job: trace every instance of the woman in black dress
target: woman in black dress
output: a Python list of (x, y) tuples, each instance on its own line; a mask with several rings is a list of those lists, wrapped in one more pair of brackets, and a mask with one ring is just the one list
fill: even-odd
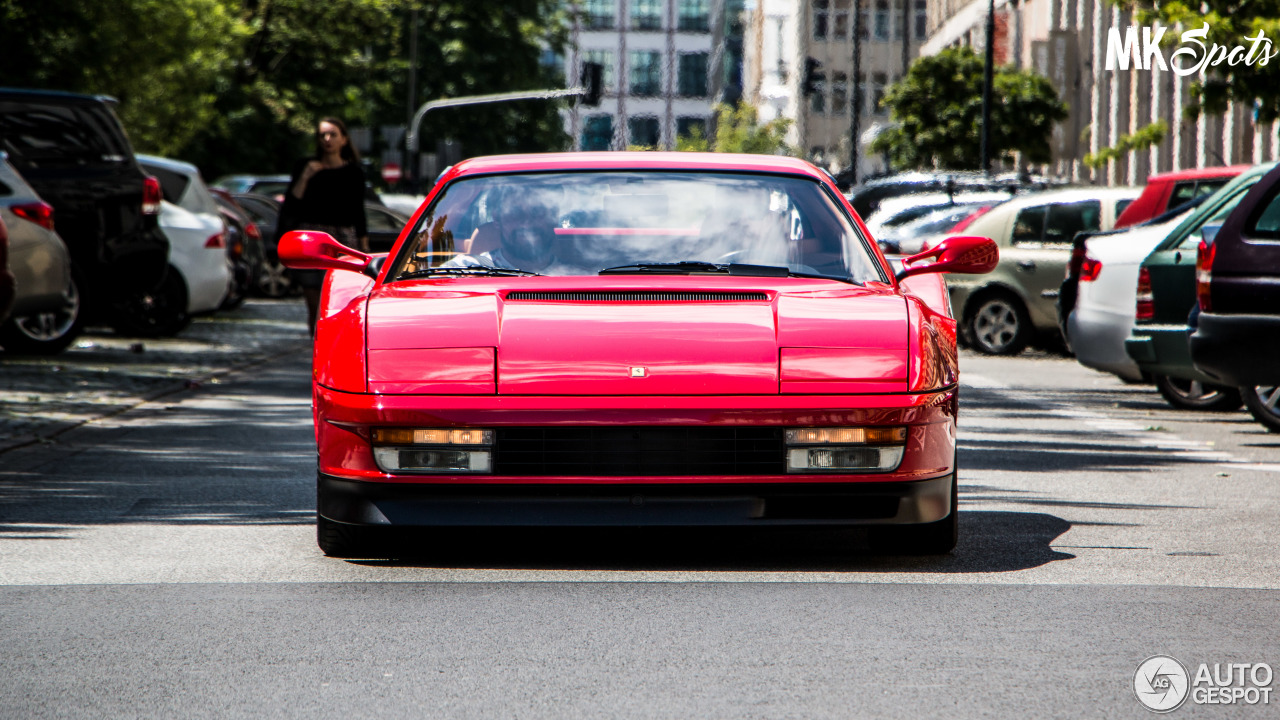
[[(369, 246), (364, 206), (365, 181), (356, 150), (351, 144), (345, 125), (336, 117), (324, 117), (317, 125), (315, 156), (301, 161), (294, 170), (281, 212), (282, 230), (315, 230), (328, 233), (340, 242), (356, 249), (367, 252)], [(314, 332), (324, 271), (293, 271), (293, 277), (302, 289), (308, 312), (309, 328)]]

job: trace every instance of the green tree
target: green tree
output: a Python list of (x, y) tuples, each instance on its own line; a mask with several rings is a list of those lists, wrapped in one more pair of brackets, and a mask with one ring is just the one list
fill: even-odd
[[(1181, 46), (1180, 32), (1188, 30), (1200, 30), (1207, 22), (1209, 34), (1200, 41), (1209, 49), (1216, 43), (1229, 51), (1237, 46), (1251, 47), (1245, 37), (1257, 37), (1261, 31), (1269, 41), (1260, 48), (1273, 53), (1280, 49), (1280, 0), (1195, 0), (1164, 0), (1157, 5), (1149, 0), (1111, 0), (1117, 7), (1135, 11), (1137, 24), (1170, 26), (1181, 22), (1181, 29), (1170, 27), (1161, 41), (1166, 46)], [(1280, 119), (1280, 58), (1272, 58), (1267, 62), (1233, 66), (1225, 62), (1208, 68), (1203, 78), (1192, 83), (1192, 101), (1183, 107), (1186, 114), (1193, 117), (1204, 111), (1215, 113), (1224, 112), (1232, 101), (1255, 107), (1258, 122), (1265, 123)], [(1194, 66), (1205, 54), (1201, 50), (1195, 58), (1181, 57), (1174, 61), (1181, 67)], [(1189, 44), (1187, 49), (1197, 49)]]
[(793, 150), (786, 144), (785, 137), (792, 120), (780, 117), (763, 124), (759, 123), (756, 108), (744, 102), (740, 102), (735, 106), (720, 102), (714, 109), (716, 118), (714, 138), (707, 138), (696, 126), (689, 136), (678, 138), (676, 146), (677, 151), (709, 151), (729, 153), (777, 154), (794, 154)]
[[(888, 154), (895, 168), (976, 169), (980, 164), (983, 70), (983, 61), (971, 48), (949, 48), (933, 56), (918, 58), (904, 78), (887, 89), (883, 102), (890, 110), (893, 125), (875, 138), (870, 149)], [(1051, 156), (1049, 142), (1054, 124), (1066, 118), (1069, 112), (1047, 78), (1030, 71), (1004, 67), (993, 74), (990, 138), (991, 158), (1009, 158), (1017, 151), (1030, 163), (1048, 162)]]

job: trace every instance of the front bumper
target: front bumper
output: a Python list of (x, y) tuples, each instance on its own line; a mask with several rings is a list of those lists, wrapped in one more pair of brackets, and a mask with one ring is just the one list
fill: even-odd
[(1200, 313), (1196, 331), (1189, 337), (1189, 351), (1196, 368), (1220, 384), (1238, 387), (1264, 385), (1271, 386), (1280, 382), (1280, 315), (1226, 315), (1210, 313)]
[(327, 520), (358, 526), (450, 527), (527, 526), (590, 527), (693, 526), (838, 526), (931, 523), (945, 518), (955, 510), (951, 505), (953, 474), (910, 482), (723, 484), (507, 485), (431, 485), (344, 480), (320, 473), (318, 480), (318, 513)]

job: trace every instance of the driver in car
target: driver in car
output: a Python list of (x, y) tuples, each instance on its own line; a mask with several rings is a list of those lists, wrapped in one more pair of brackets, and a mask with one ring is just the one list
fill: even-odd
[(509, 189), (498, 197), (493, 221), (479, 226), (473, 234), (468, 244), (469, 254), (460, 255), (444, 263), (442, 267), (466, 267), (483, 266), (540, 272), (557, 263), (555, 233), (557, 213), (536, 191), (525, 192)]

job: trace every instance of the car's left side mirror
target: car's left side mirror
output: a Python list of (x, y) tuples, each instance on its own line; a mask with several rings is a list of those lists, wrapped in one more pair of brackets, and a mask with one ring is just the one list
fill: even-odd
[(300, 270), (345, 270), (369, 274), (372, 256), (349, 247), (339, 242), (327, 233), (308, 230), (286, 232), (279, 242), (277, 251), (280, 261), (287, 267)]
[[(943, 240), (933, 247), (904, 259), (903, 263), (904, 269), (897, 273), (896, 278), (900, 281), (913, 275), (946, 272), (966, 274), (982, 274), (992, 271), (999, 262), (999, 252), (995, 241), (989, 238), (976, 236), (953, 236)], [(927, 264), (916, 264), (931, 258), (935, 261)]]

